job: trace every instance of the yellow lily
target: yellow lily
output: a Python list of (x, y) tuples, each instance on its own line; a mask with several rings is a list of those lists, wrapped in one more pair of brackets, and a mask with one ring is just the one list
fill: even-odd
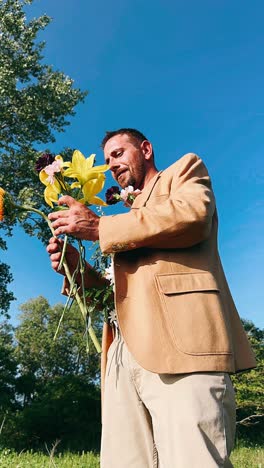
[[(56, 178), (52, 179), (52, 184), (50, 181), (51, 176), (50, 174), (46, 172), (46, 168), (45, 168), (40, 171), (39, 176), (40, 180), (46, 187), (44, 191), (44, 198), (46, 202), (49, 206), (53, 207), (53, 203), (57, 203), (59, 195), (61, 193), (62, 189), (60, 184)], [(62, 157), (59, 155), (55, 157), (55, 161), (57, 161), (60, 163), (61, 167), (64, 165)], [(58, 173), (58, 170), (54, 171)]]
[(105, 181), (105, 176), (103, 173), (99, 173), (97, 177), (88, 181), (83, 185), (82, 190), (84, 197), (84, 202), (86, 203), (103, 206), (108, 206), (102, 199), (96, 196), (103, 188)]
[(90, 157), (86, 158), (84, 156), (79, 150), (75, 150), (72, 157), (72, 162), (65, 162), (64, 166), (68, 168), (64, 171), (63, 175), (67, 177), (74, 178), (78, 179), (82, 187), (86, 184), (85, 183), (92, 179), (97, 179), (99, 175), (109, 169), (109, 165), (102, 165), (93, 167), (95, 156), (95, 154), (90, 155)]
[(50, 184), (45, 188), (44, 193), (44, 198), (46, 202), (49, 206), (53, 207), (53, 203), (57, 203), (59, 196), (59, 195), (61, 192), (61, 188), (59, 188), (54, 184)]

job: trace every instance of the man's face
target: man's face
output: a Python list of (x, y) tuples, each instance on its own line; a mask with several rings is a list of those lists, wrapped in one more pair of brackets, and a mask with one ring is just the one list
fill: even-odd
[(128, 185), (132, 185), (135, 189), (142, 188), (147, 170), (145, 155), (139, 143), (138, 148), (135, 143), (127, 134), (120, 134), (109, 139), (105, 145), (104, 150), (105, 162), (109, 165), (113, 177), (119, 185), (123, 188), (127, 187)]

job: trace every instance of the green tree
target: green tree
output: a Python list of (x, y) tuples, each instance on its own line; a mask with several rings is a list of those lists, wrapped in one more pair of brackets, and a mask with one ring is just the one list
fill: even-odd
[(10, 267), (6, 264), (0, 261), (0, 282), (1, 286), (0, 291), (0, 313), (4, 314), (7, 318), (9, 317), (8, 313), (9, 307), (11, 301), (14, 300), (14, 296), (12, 292), (8, 290), (8, 285), (12, 280), (12, 275), (10, 272)]
[(2, 430), (3, 429), (7, 415), (11, 410), (11, 412), (17, 407), (16, 400), (16, 393), (15, 388), (17, 367), (17, 363), (14, 354), (14, 348), (12, 328), (6, 321), (0, 323), (0, 426)]
[(264, 377), (264, 331), (255, 326), (251, 321), (243, 320), (243, 324), (246, 332), (255, 354), (257, 362), (257, 367), (249, 372), (239, 373), (232, 377), (233, 383), (236, 391), (237, 413), (237, 430), (238, 438), (245, 438), (255, 442), (258, 440), (263, 442), (264, 428), (264, 404), (263, 399)]
[[(9, 153), (15, 149), (22, 149), (31, 148), (34, 143), (47, 143), (55, 140), (53, 131), (62, 131), (68, 123), (66, 116), (75, 114), (73, 110), (76, 104), (84, 99), (85, 93), (73, 87), (73, 80), (60, 71), (53, 71), (52, 67), (42, 62), (45, 42), (36, 42), (37, 34), (50, 23), (51, 19), (46, 15), (27, 21), (24, 9), (25, 4), (31, 4), (34, 0), (0, 0), (0, 29), (1, 39), (0, 62), (0, 104), (1, 108), (0, 129), (0, 146), (3, 151)], [(28, 155), (24, 154), (25, 159)]]
[[(25, 12), (25, 6), (29, 8), (33, 0), (0, 0), (0, 37), (1, 41), (0, 58), (0, 186), (16, 196), (24, 190), (24, 198), (32, 200), (40, 207), (42, 200), (42, 188), (38, 190), (38, 178), (34, 171), (34, 163), (37, 157), (36, 144), (46, 144), (55, 141), (55, 132), (61, 132), (69, 122), (66, 116), (73, 116), (75, 106), (84, 100), (86, 93), (74, 87), (73, 80), (62, 72), (55, 70), (43, 61), (43, 55), (45, 43), (38, 41), (38, 35), (52, 21), (46, 14), (28, 21)], [(5, 282), (1, 284), (0, 312), (6, 313), (13, 298), (12, 294), (8, 290), (8, 285), (11, 280), (8, 272)], [(47, 237), (47, 228), (41, 221), (36, 231), (43, 241)], [(3, 231), (10, 235), (13, 227), (2, 222)], [(32, 234), (32, 224), (25, 220), (24, 225), (25, 230)], [(1, 271), (8, 271), (7, 266), (1, 262)], [(0, 248), (4, 248), (5, 242), (0, 237)], [(29, 190), (25, 191), (26, 186)]]
[(51, 307), (46, 299), (41, 297), (29, 301), (21, 306), (20, 322), (15, 331), (15, 355), (19, 364), (16, 382), (17, 400), (21, 406), (20, 410), (10, 417), (3, 434), (5, 445), (16, 449), (29, 448), (41, 448), (46, 443), (52, 443), (57, 439), (61, 440), (61, 448), (71, 448), (72, 450), (95, 449), (99, 448), (100, 432), (100, 418), (99, 355), (91, 349), (87, 355), (85, 336), (85, 324), (78, 308), (74, 306), (64, 316), (56, 340), (54, 337), (63, 309), (61, 304)]
[(17, 344), (16, 349), (16, 355), (20, 365), (20, 375), (34, 374), (37, 384), (37, 388), (56, 377), (68, 375), (85, 375), (87, 381), (91, 383), (98, 380), (99, 374), (99, 356), (92, 347), (88, 355), (86, 348), (85, 324), (79, 309), (74, 305), (67, 311), (62, 320), (56, 339), (54, 338), (63, 310), (63, 305), (59, 304), (51, 307), (46, 299), (42, 297), (30, 300), (21, 306), (20, 322), (15, 331), (15, 336)]
[(101, 414), (100, 389), (96, 385), (89, 383), (84, 375), (62, 375), (51, 379), (43, 385), (39, 387), (38, 392), (31, 404), (25, 406), (21, 411), (17, 412), (12, 425), (12, 431), (7, 442), (11, 447), (21, 451), (23, 448), (32, 449), (43, 449), (45, 445), (52, 446), (56, 440), (60, 442), (60, 450), (80, 451), (85, 450), (99, 450), (101, 427)]

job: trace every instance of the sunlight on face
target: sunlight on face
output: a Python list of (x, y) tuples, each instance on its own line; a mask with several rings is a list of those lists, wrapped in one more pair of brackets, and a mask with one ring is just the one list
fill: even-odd
[(136, 143), (127, 134), (120, 134), (109, 139), (105, 145), (104, 149), (105, 161), (110, 167), (113, 177), (119, 185), (123, 188), (127, 187), (128, 185), (132, 185), (135, 189), (142, 188), (146, 174), (146, 162), (145, 157), (140, 145), (136, 146)]

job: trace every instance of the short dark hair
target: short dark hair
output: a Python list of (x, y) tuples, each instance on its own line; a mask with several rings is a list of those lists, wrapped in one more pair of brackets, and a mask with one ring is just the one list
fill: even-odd
[(140, 145), (143, 141), (148, 140), (145, 136), (144, 134), (137, 130), (132, 128), (122, 128), (117, 130), (111, 131), (107, 131), (101, 143), (101, 146), (104, 150), (105, 144), (106, 144), (108, 140), (117, 135), (127, 134), (130, 138), (137, 142)]

